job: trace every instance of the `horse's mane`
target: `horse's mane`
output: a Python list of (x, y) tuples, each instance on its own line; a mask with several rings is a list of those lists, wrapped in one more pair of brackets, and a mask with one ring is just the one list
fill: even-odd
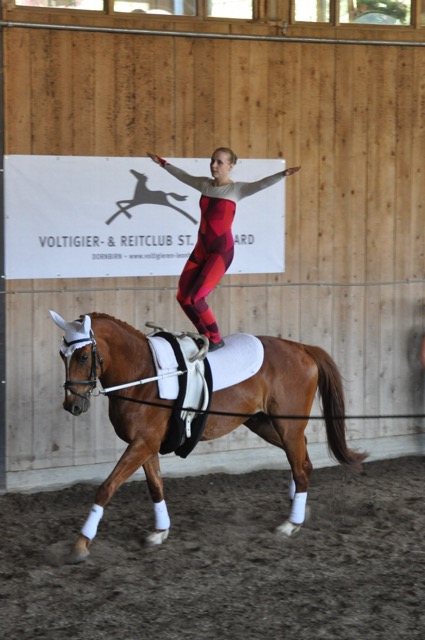
[(128, 323), (122, 320), (116, 318), (110, 315), (105, 313), (96, 312), (92, 312), (88, 314), (92, 320), (101, 319), (107, 320), (115, 323), (121, 326), (131, 333), (139, 337), (144, 337), (145, 334)]

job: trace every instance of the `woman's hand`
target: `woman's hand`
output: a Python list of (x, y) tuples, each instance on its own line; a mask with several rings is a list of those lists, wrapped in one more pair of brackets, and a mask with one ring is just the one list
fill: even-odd
[(290, 168), (283, 171), (283, 177), (286, 177), (291, 175), (299, 171), (301, 167), (302, 166), (298, 166), (296, 167)]
[(147, 155), (157, 164), (161, 164), (158, 156), (149, 152), (147, 152)]

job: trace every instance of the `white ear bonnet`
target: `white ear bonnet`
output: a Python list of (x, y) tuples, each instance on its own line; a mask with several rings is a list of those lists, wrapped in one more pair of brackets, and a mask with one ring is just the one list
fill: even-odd
[(56, 325), (65, 331), (61, 348), (62, 354), (66, 357), (70, 357), (76, 349), (80, 348), (88, 344), (92, 344), (94, 340), (93, 332), (91, 328), (91, 319), (89, 315), (84, 315), (83, 318), (70, 322), (65, 321), (61, 316), (50, 309), (50, 314)]

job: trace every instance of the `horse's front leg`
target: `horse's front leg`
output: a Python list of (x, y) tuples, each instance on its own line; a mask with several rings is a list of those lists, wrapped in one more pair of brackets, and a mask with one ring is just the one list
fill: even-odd
[(146, 536), (145, 541), (147, 545), (158, 545), (163, 543), (168, 537), (170, 526), (170, 520), (163, 492), (163, 481), (161, 475), (158, 453), (145, 462), (143, 466), (145, 473), (150, 495), (153, 502), (155, 523), (154, 530)]
[(89, 547), (96, 535), (99, 523), (103, 516), (104, 508), (121, 485), (134, 473), (143, 465), (151, 453), (144, 442), (134, 441), (128, 445), (128, 446), (108, 478), (101, 484), (96, 493), (94, 503), (87, 519), (76, 541), (71, 550), (70, 556), (68, 560), (72, 563), (77, 563), (85, 561), (89, 554)]

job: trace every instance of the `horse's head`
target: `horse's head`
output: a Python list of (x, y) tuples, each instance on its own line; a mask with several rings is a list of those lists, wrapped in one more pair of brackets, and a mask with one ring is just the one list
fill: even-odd
[(140, 173), (137, 171), (132, 169), (131, 168), (130, 173), (137, 178), (138, 182), (142, 183), (146, 183), (147, 181), (147, 175), (142, 173)]
[(66, 371), (66, 379), (64, 384), (65, 396), (63, 407), (73, 415), (78, 416), (87, 411), (90, 405), (90, 397), (97, 384), (97, 380), (102, 371), (102, 359), (98, 356), (96, 343), (91, 326), (91, 318), (87, 315), (81, 316), (78, 320), (71, 322), (66, 321), (54, 311), (49, 311), (56, 325), (65, 331), (60, 352)]

